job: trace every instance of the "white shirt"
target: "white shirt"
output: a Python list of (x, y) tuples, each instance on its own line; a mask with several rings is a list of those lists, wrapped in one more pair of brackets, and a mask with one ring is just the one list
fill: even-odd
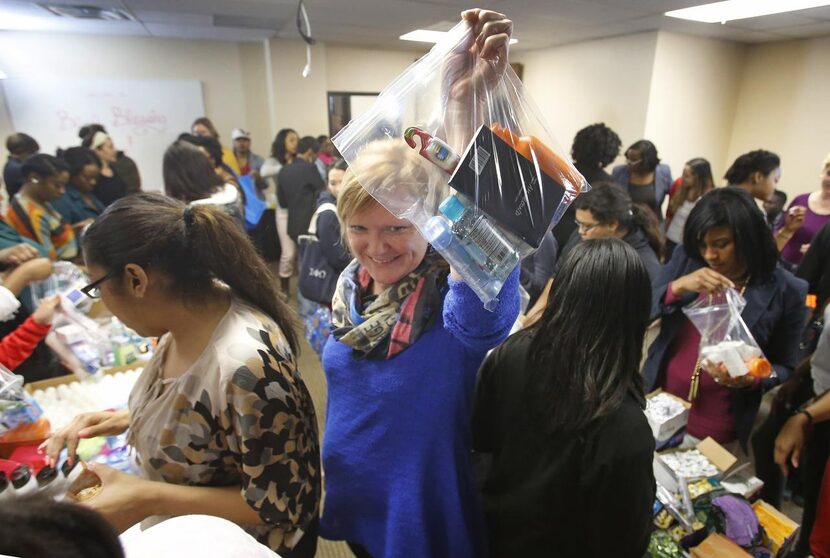
[(0, 285), (0, 321), (6, 321), (11, 319), (19, 309), (21, 304), (15, 295), (8, 289)]

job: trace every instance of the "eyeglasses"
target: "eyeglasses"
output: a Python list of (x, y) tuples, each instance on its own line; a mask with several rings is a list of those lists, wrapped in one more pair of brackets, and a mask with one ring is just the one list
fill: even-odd
[(582, 223), (576, 219), (574, 221), (580, 233), (585, 232), (583, 233), (588, 233), (595, 228), (601, 225), (603, 223), (599, 223), (589, 224)]
[(80, 289), (86, 296), (92, 299), (99, 299), (101, 296), (100, 285), (106, 281), (116, 276), (116, 272), (113, 271), (107, 274), (95, 281), (91, 283)]

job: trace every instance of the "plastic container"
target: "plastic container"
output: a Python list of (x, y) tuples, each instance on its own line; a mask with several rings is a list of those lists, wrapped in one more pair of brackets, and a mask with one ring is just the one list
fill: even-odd
[(452, 258), (457, 266), (457, 272), (468, 278), (468, 283), (481, 300), (486, 300), (485, 307), (489, 310), (494, 309), (498, 301), (498, 296), (503, 282), (493, 277), (491, 273), (482, 266), (477, 264), (469, 258), (467, 250), (457, 235), (453, 233), (450, 222), (446, 218), (439, 216), (435, 216), (428, 220), (422, 232), (427, 241), (436, 249)]

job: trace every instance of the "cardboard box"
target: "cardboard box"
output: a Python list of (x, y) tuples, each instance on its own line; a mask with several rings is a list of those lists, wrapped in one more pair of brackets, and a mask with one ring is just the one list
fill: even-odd
[[(25, 383), (23, 387), (30, 394), (37, 390), (42, 390), (51, 387), (68, 384), (77, 381), (82, 381), (76, 376), (70, 373), (69, 375), (61, 376), (33, 382)], [(106, 374), (111, 375), (116, 373), (129, 371), (143, 366), (147, 363), (141, 362), (135, 362), (129, 365), (120, 366), (103, 369), (99, 374)]]
[(682, 413), (662, 422), (656, 419), (648, 413), (645, 413), (655, 439), (658, 443), (667, 441), (681, 429), (687, 425), (691, 407), (691, 403), (667, 392), (658, 389), (647, 395), (647, 400), (652, 399), (657, 396), (667, 397), (684, 407), (685, 410)]
[[(718, 471), (717, 477), (719, 478), (737, 463), (737, 458), (710, 437), (708, 437), (696, 445), (695, 449), (701, 452), (715, 467)], [(680, 480), (673, 470), (664, 462), (661, 456), (668, 454), (680, 452), (689, 450), (674, 449), (654, 454), (653, 467), (656, 480), (662, 485), (669, 490), (676, 493), (680, 491)], [(693, 479), (685, 479), (688, 481)]]
[(694, 558), (752, 558), (752, 556), (731, 540), (723, 535), (715, 533), (710, 535), (699, 545), (691, 549), (691, 556)]
[(800, 526), (774, 507), (762, 500), (758, 500), (753, 504), (753, 508), (765, 533), (764, 545), (775, 553), (776, 556), (781, 557), (789, 553), (797, 539)]

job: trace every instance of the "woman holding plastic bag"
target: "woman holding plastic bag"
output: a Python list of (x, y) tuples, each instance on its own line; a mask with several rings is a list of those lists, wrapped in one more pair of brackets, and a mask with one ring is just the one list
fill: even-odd
[[(368, 193), (380, 182), (402, 186), (423, 184), (430, 179), (419, 155), (399, 139), (382, 139), (368, 143), (350, 164), (337, 203), (347, 245), (356, 259), (341, 275), (333, 303), (334, 331), (322, 354), (329, 389), (323, 462), (326, 478), (325, 513), (321, 520), (321, 536), (347, 541), (358, 556), (484, 556), (484, 523), (472, 474), (469, 418), (476, 373), (487, 351), (505, 339), (519, 311), (518, 272), (513, 268), (491, 311), (485, 310), (482, 301), (420, 234), (412, 220), (396, 217)], [(512, 22), (499, 13), (471, 9), (462, 14), (468, 28), (468, 46), (476, 58), (504, 71)], [(464, 79), (476, 79), (475, 72), (459, 73), (451, 83), (463, 87)]]
[[(660, 387), (693, 403), (687, 427), (687, 444), (709, 436), (722, 444), (732, 444), (731, 449), (737, 449), (737, 440), (745, 448), (763, 393), (786, 379), (795, 367), (800, 336), (806, 319), (805, 299), (806, 284), (778, 266), (778, 254), (773, 237), (751, 197), (743, 191), (731, 188), (715, 190), (705, 195), (692, 210), (685, 225), (683, 245), (676, 249), (654, 288), (654, 313), (662, 318), (660, 334), (650, 348), (644, 372), (647, 391)], [(732, 300), (727, 304), (737, 304), (738, 293), (746, 303), (739, 315), (762, 355), (746, 354), (746, 374), (732, 357), (713, 357), (710, 346), (701, 351), (701, 334), (686, 315), (692, 305), (702, 306), (711, 294), (714, 301)], [(752, 358), (765, 358), (772, 366), (766, 370), (750, 371)], [(724, 289), (733, 289), (738, 292), (723, 297)]]

